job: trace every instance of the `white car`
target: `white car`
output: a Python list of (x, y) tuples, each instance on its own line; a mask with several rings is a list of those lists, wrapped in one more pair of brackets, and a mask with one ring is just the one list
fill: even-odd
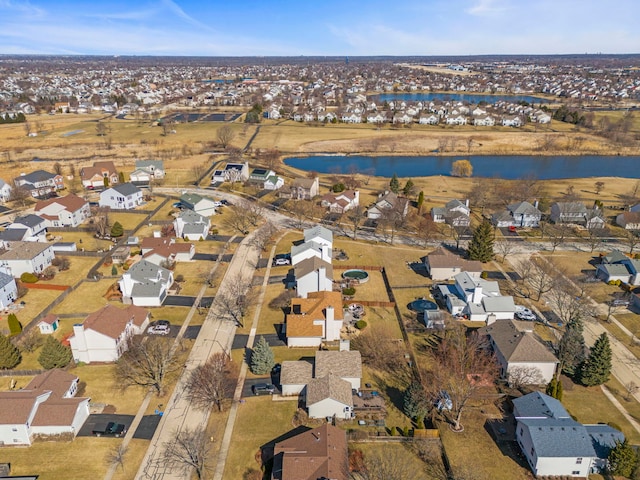
[(170, 332), (170, 327), (167, 325), (160, 324), (158, 325), (153, 325), (148, 328), (147, 331), (148, 334), (161, 335), (168, 335)]
[(214, 201), (213, 204), (214, 207), (218, 208), (223, 206), (223, 203), (219, 201)]
[(515, 314), (516, 318), (521, 319), (519, 320), (535, 321), (537, 318), (535, 314), (529, 309), (521, 306), (516, 306), (516, 310)]

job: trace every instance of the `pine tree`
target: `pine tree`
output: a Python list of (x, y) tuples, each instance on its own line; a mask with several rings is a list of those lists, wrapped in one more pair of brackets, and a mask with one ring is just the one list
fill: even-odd
[(557, 382), (556, 393), (555, 398), (559, 401), (561, 402), (563, 398), (563, 386), (561, 381), (559, 379)]
[(250, 368), (251, 372), (258, 375), (262, 375), (270, 372), (275, 363), (273, 350), (270, 347), (262, 335), (253, 349), (251, 356)]
[(484, 262), (488, 262), (492, 260), (494, 256), (493, 245), (494, 236), (491, 224), (487, 221), (483, 221), (474, 231), (472, 240), (468, 248), (468, 253), (469, 259)]
[(117, 221), (112, 225), (111, 232), (110, 232), (112, 237), (120, 237), (124, 234), (124, 230), (122, 225)]
[(12, 313), (8, 315), (8, 324), (10, 331), (11, 336), (19, 334), (22, 330), (22, 326), (17, 317), (14, 313)]
[(17, 347), (14, 346), (6, 336), (0, 334), (0, 369), (11, 369), (18, 365), (21, 361), (21, 356), (20, 352)]
[(560, 340), (557, 348), (556, 355), (560, 362), (559, 371), (568, 375), (572, 376), (577, 374), (577, 369), (584, 360), (585, 356), (585, 347), (583, 335), (583, 326), (581, 321), (573, 321), (568, 323), (564, 333)]
[(109, 177), (107, 176), (106, 175), (103, 179), (103, 184), (105, 188), (109, 187)]
[(118, 175), (120, 184), (121, 183), (125, 183), (125, 177), (124, 172), (120, 171)]
[(424, 202), (425, 197), (424, 196), (424, 192), (422, 191), (420, 191), (418, 196), (417, 203), (418, 212), (421, 213)]
[(409, 196), (413, 190), (415, 185), (414, 186), (414, 182), (410, 179), (408, 179), (404, 186), (402, 191), (405, 196)]
[(628, 442), (626, 438), (623, 442), (616, 441), (616, 446), (611, 451), (608, 458), (609, 468), (610, 473), (617, 476), (622, 476), (626, 478), (630, 478), (634, 471), (638, 463), (638, 456), (632, 446)]
[(67, 366), (72, 359), (72, 352), (70, 348), (63, 345), (52, 336), (48, 336), (43, 346), (39, 357), (38, 362), (44, 369), (63, 368)]
[(403, 397), (403, 410), (406, 416), (412, 419), (423, 417), (428, 413), (428, 401), (423, 387), (419, 382), (413, 381), (405, 391)]
[(395, 173), (394, 172), (392, 179), (390, 180), (389, 187), (391, 191), (397, 194), (398, 193), (400, 189), (400, 185), (397, 174)]
[(551, 380), (547, 385), (546, 388), (546, 394), (554, 398), (556, 398), (557, 393), (558, 383), (554, 376)]
[(612, 353), (607, 333), (603, 333), (596, 341), (590, 352), (589, 356), (582, 366), (580, 379), (584, 386), (592, 386), (601, 385), (609, 380), (612, 364)]

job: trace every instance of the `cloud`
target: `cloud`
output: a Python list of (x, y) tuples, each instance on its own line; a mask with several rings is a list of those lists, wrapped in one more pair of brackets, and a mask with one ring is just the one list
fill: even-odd
[(188, 23), (206, 30), (212, 30), (211, 27), (197, 20), (191, 16), (186, 13), (179, 5), (172, 0), (161, 0), (161, 4), (167, 9), (174, 13), (177, 16)]
[(490, 16), (495, 16), (496, 14), (500, 14), (507, 10), (507, 8), (500, 5), (500, 0), (476, 0), (476, 4), (469, 8), (465, 9), (465, 13), (474, 16), (479, 16), (483, 17)]
[(28, 1), (20, 1), (16, 2), (11, 0), (0, 0), (0, 11), (5, 11), (3, 15), (22, 14), (31, 17), (42, 17), (46, 15), (46, 11), (40, 8), (30, 4)]

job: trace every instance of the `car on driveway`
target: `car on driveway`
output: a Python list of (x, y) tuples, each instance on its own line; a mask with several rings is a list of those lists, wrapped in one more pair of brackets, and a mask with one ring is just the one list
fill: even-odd
[(537, 318), (535, 314), (529, 309), (525, 307), (520, 306), (516, 306), (516, 310), (515, 315), (517, 319), (522, 320), (531, 321), (535, 321)]
[(273, 263), (274, 263), (275, 266), (289, 265), (291, 264), (291, 260), (288, 258), (275, 258)]
[(127, 433), (126, 425), (122, 424), (113, 422), (108, 422), (106, 425), (98, 426), (92, 431), (92, 434), (98, 437), (105, 436), (109, 436), (120, 437)]
[(275, 391), (275, 386), (272, 384), (263, 383), (259, 383), (252, 386), (252, 393), (257, 396), (260, 395), (272, 395)]
[(160, 335), (168, 335), (170, 332), (170, 322), (167, 320), (156, 320), (158, 321), (151, 322), (147, 330), (147, 334)]

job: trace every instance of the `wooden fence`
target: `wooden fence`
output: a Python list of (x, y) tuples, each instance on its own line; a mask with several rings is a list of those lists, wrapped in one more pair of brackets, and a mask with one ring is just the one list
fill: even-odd
[(28, 289), (39, 290), (44, 290), (65, 291), (72, 287), (68, 285), (62, 285), (42, 283), (27, 283), (21, 282), (22, 286)]
[(333, 269), (336, 270), (353, 270), (376, 271), (380, 271), (384, 268), (381, 266), (365, 266), (334, 264), (333, 265)]

